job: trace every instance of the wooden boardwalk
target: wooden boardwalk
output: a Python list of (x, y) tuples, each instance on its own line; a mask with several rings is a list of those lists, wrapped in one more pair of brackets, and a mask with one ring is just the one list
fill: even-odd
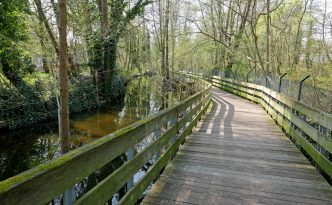
[(211, 111), (172, 161), (168, 164), (163, 173), (144, 199), (141, 204), (145, 205), (152, 204), (163, 204), (167, 205), (176, 204), (182, 205), (191, 204), (214, 205), (249, 204), (312, 204), (317, 205), (332, 204), (332, 188), (301, 153), (259, 105), (250, 102), (214, 87), (213, 92), (213, 105)]

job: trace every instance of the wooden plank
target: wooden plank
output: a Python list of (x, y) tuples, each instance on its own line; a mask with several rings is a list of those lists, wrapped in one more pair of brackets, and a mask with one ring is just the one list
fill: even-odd
[(209, 154), (220, 155), (233, 156), (254, 159), (266, 160), (279, 161), (300, 162), (304, 162), (308, 160), (302, 155), (298, 152), (298, 156), (293, 156), (291, 155), (274, 153), (262, 152), (260, 150), (247, 152), (242, 150), (229, 150), (207, 149), (199, 148), (195, 147), (195, 148), (188, 147), (187, 146), (186, 151), (191, 152), (196, 152), (202, 154)]
[[(238, 141), (252, 143), (256, 140), (256, 141), (260, 140), (261, 143), (273, 144), (274, 143), (277, 145), (281, 145), (290, 141), (289, 139), (282, 137), (281, 140), (277, 140), (273, 139), (270, 135), (258, 136), (257, 135), (243, 136), (245, 133), (241, 132), (236, 132), (226, 131), (228, 132), (223, 132), (219, 133), (219, 134), (218, 141), (219, 139), (221, 140)], [(206, 135), (210, 137), (208, 138), (213, 138), (217, 133), (206, 134), (207, 130), (208, 129), (200, 129), (199, 131), (202, 135)]]
[[(299, 204), (301, 203), (291, 198), (281, 199), (277, 199), (267, 195), (266, 197), (254, 195), (245, 194), (237, 192), (227, 191), (211, 189), (202, 189), (198, 187), (190, 186), (192, 187), (179, 187), (163, 185), (159, 186), (156, 184), (152, 189), (148, 196), (161, 197), (171, 200), (201, 205), (206, 204), (213, 205), (226, 204), (224, 205), (232, 204), (236, 205), (241, 204), (281, 204), (285, 205), (292, 204)], [(319, 201), (319, 204), (330, 204), (330, 202)], [(317, 203), (312, 203), (308, 202), (305, 204), (317, 205)]]
[(278, 177), (288, 178), (301, 179), (306, 179), (310, 178), (311, 180), (320, 181), (325, 181), (321, 176), (317, 175), (317, 172), (313, 173), (314, 172), (307, 172), (306, 169), (302, 168), (302, 172), (294, 170), (289, 169), (287, 170), (283, 169), (279, 169), (266, 166), (262, 166), (259, 164), (254, 164), (249, 161), (246, 163), (235, 163), (230, 161), (226, 164), (221, 164), (217, 162), (210, 162), (194, 160), (190, 160), (190, 158), (185, 159), (181, 158), (176, 160), (177, 166), (182, 167), (180, 166), (189, 167), (208, 167), (215, 170), (227, 172), (227, 171), (231, 171), (245, 170), (249, 174), (260, 176), (261, 175), (265, 175), (267, 176), (272, 175)]
[[(237, 183), (242, 183), (251, 187), (255, 188), (255, 186), (269, 186), (271, 189), (277, 186), (284, 187), (287, 191), (287, 188), (296, 192), (302, 192), (302, 189), (312, 189), (314, 193), (314, 191), (325, 193), (330, 192), (331, 194), (331, 186), (325, 182), (317, 182), (313, 180), (289, 180), (286, 178), (274, 178), (258, 175), (249, 175), (244, 172), (240, 173), (226, 172), (218, 171), (209, 169), (205, 170), (189, 170), (185, 167), (180, 166), (173, 169), (166, 168), (162, 176), (169, 177), (177, 177), (177, 176), (185, 178), (199, 178), (203, 180), (209, 181), (213, 181), (218, 182), (224, 184), (228, 184), (235, 187)], [(173, 166), (177, 166), (174, 163)]]
[(220, 149), (229, 151), (238, 150), (247, 151), (245, 152), (255, 151), (259, 149), (259, 151), (271, 153), (279, 153), (283, 154), (283, 153), (291, 155), (296, 155), (298, 157), (299, 153), (295, 146), (291, 147), (290, 146), (286, 147), (278, 147), (268, 146), (264, 147), (260, 145), (250, 144), (247, 145), (243, 143), (239, 143), (237, 144), (236, 142), (232, 143), (222, 143), (212, 142), (210, 143), (206, 141), (202, 142), (203, 141), (199, 142), (198, 140), (196, 140), (191, 143), (191, 147), (193, 148), (197, 147), (200, 148), (211, 149), (215, 149), (219, 150)]
[(185, 152), (179, 152), (178, 155), (182, 157), (184, 159), (188, 159), (213, 163), (222, 163), (224, 164), (233, 163), (240, 163), (244, 164), (249, 162), (254, 164), (258, 167), (262, 166), (263, 167), (274, 167), (274, 169), (279, 170), (290, 170), (293, 172), (300, 172), (300, 174), (304, 170), (307, 172), (316, 174), (317, 176), (317, 172), (315, 168), (308, 162), (300, 162), (296, 163), (287, 161), (282, 161), (282, 163), (279, 162), (281, 161), (276, 161), (255, 159), (251, 159), (239, 157), (232, 156), (218, 155), (212, 155), (207, 154), (203, 156), (199, 153)]
[(329, 204), (330, 202), (328, 198), (325, 197), (329, 195), (322, 195), (322, 198), (313, 195), (309, 195), (301, 194), (302, 195), (296, 194), (292, 194), (284, 192), (280, 193), (272, 190), (273, 191), (266, 190), (264, 186), (260, 188), (256, 187), (256, 189), (251, 189), (243, 186), (237, 187), (233, 187), (229, 185), (212, 184), (205, 182), (182, 179), (173, 178), (169, 177), (160, 177), (155, 185), (155, 189), (160, 188), (164, 194), (168, 190), (173, 193), (172, 189), (182, 190), (188, 190), (198, 192), (211, 192), (212, 190), (215, 192), (222, 193), (226, 192), (239, 194), (245, 197), (249, 197), (253, 196), (259, 198), (265, 198), (283, 201), (288, 201), (297, 203), (322, 204)]
[(240, 96), (259, 103), (260, 101), (260, 99), (256, 97), (252, 96), (249, 95), (244, 93), (245, 92), (241, 92), (225, 86), (223, 85), (219, 86), (216, 86), (227, 91), (231, 92)]
[(144, 202), (140, 203), (140, 205), (153, 205), (155, 203), (151, 203)]
[(243, 175), (234, 175), (226, 173), (220, 172), (211, 174), (207, 172), (202, 172), (188, 171), (181, 168), (177, 168), (171, 171), (167, 169), (163, 173), (162, 177), (167, 177), (180, 179), (192, 181), (199, 181), (207, 183), (216, 184), (225, 186), (238, 187), (245, 187), (249, 189), (257, 190), (261, 189), (268, 190), (272, 192), (281, 193), (286, 193), (299, 195), (304, 194), (311, 194), (317, 196), (315, 197), (323, 196), (326, 198), (331, 198), (331, 187), (327, 184), (322, 182), (318, 183), (313, 181), (311, 183), (295, 182), (284, 181), (262, 178), (258, 176), (254, 177)]
[[(302, 183), (310, 184), (315, 183), (326, 183), (326, 182), (317, 172), (317, 177), (313, 179), (309, 178), (300, 178), (291, 177), (287, 175), (281, 176), (273, 175), (259, 171), (251, 172), (245, 170), (235, 169), (228, 169), (220, 167), (213, 167), (211, 166), (205, 167), (193, 164), (189, 164), (188, 162), (184, 163), (180, 163), (176, 164), (177, 168), (178, 169), (182, 169), (180, 170), (196, 173), (201, 173), (213, 175), (218, 175), (219, 173), (228, 174), (239, 176), (251, 177), (264, 179), (271, 180), (278, 180), (283, 182)], [(188, 165), (185, 164), (188, 163)]]
[(257, 168), (258, 170), (268, 172), (268, 171), (272, 172), (276, 171), (289, 172), (297, 172), (301, 175), (312, 175), (317, 178), (317, 172), (312, 166), (309, 162), (305, 162), (295, 163), (287, 161), (286, 160), (281, 163), (277, 161), (273, 161), (250, 159), (244, 159), (240, 157), (229, 156), (220, 155), (222, 156), (208, 155), (203, 156), (198, 153), (194, 153), (180, 152), (179, 155), (184, 162), (188, 161), (189, 162), (197, 161), (197, 164), (212, 164), (212, 166), (221, 166), (225, 168), (230, 167), (235, 167), (239, 168), (242, 167), (246, 169), (253, 169)]
[(149, 204), (162, 205), (192, 205), (193, 203), (182, 202), (180, 201), (167, 199), (153, 196), (147, 196), (143, 199), (145, 200), (140, 204), (145, 204), (145, 203)]
[[(226, 145), (230, 145), (249, 146), (258, 147), (260, 146), (269, 147), (273, 149), (278, 148), (297, 151), (298, 150), (295, 145), (291, 144), (289, 144), (289, 142), (276, 141), (280, 143), (274, 143), (275, 141), (269, 142), (271, 143), (264, 141), (259, 141), (246, 138), (248, 140), (233, 140), (225, 138), (217, 138), (213, 135), (212, 134), (210, 138), (202, 138), (198, 135), (194, 133), (191, 137), (194, 141), (191, 142), (197, 144), (202, 143), (206, 143)], [(277, 134), (275, 134), (275, 136), (280, 136)], [(284, 137), (284, 133), (283, 136), (281, 137)], [(251, 135), (254, 136), (256, 135)]]

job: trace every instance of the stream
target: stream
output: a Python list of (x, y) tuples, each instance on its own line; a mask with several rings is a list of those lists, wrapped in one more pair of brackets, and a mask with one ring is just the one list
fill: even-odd
[[(70, 125), (71, 127), (70, 148), (74, 149), (131, 124), (139, 120), (150, 116), (188, 97), (196, 91), (195, 85), (189, 88), (182, 89), (182, 87), (175, 89), (166, 89), (171, 86), (163, 85), (162, 80), (156, 77), (144, 77), (132, 80), (128, 85), (126, 89), (126, 95), (124, 101), (121, 105), (113, 106), (107, 106), (101, 109), (87, 112), (71, 117)], [(0, 133), (0, 181), (4, 180), (38, 165), (46, 161), (60, 156), (60, 151), (57, 121), (53, 121), (34, 126), (30, 128), (18, 129), (11, 131)]]

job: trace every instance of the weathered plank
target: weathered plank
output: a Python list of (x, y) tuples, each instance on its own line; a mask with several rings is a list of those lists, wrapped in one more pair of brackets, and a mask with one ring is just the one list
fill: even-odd
[(243, 186), (233, 187), (228, 185), (205, 182), (193, 180), (181, 179), (169, 177), (161, 177), (156, 185), (160, 187), (164, 193), (166, 192), (165, 187), (170, 190), (175, 189), (186, 190), (190, 190), (200, 192), (207, 192), (211, 190), (215, 190), (217, 192), (225, 192), (236, 193), (240, 194), (244, 196), (252, 196), (264, 198), (270, 198), (283, 201), (290, 201), (303, 203), (320, 204), (328, 204), (330, 203), (329, 199), (323, 199), (327, 195), (322, 195), (319, 197), (316, 195), (308, 195), (308, 193), (303, 194), (303, 193), (292, 194), (279, 190), (280, 192), (273, 190), (263, 189), (259, 189), (257, 186), (256, 189), (249, 189)]

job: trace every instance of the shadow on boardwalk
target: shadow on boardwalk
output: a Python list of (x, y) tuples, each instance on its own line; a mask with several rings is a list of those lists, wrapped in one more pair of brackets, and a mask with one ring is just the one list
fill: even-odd
[(213, 103), (211, 111), (201, 123), (200, 127), (191, 135), (188, 141), (168, 165), (162, 175), (144, 199), (142, 204), (205, 204), (219, 205), (224, 204), (321, 204), (331, 204), (332, 198), (332, 192), (330, 186), (279, 128), (260, 106), (218, 89), (213, 89)]

